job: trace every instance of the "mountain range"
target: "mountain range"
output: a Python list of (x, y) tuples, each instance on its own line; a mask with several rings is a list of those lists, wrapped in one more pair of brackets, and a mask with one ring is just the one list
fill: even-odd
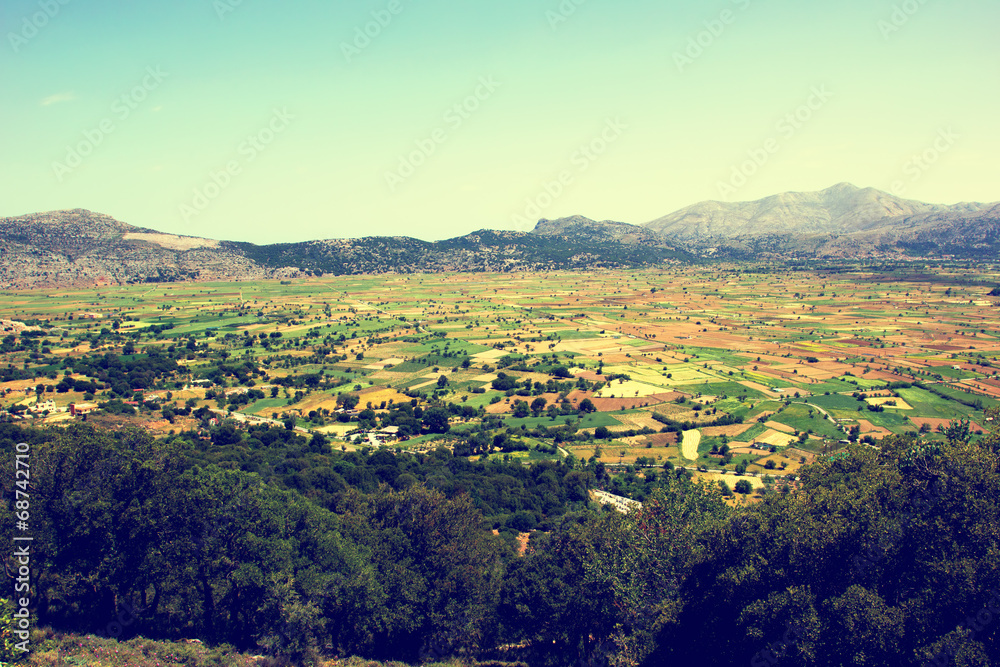
[(847, 183), (841, 183), (825, 190), (805, 193), (789, 192), (750, 202), (731, 203), (712, 201), (699, 203), (643, 225), (668, 240), (683, 245), (701, 254), (716, 254), (735, 258), (776, 256), (841, 258), (892, 257), (933, 257), (952, 256), (965, 259), (996, 260), (1000, 253), (1000, 204), (962, 203), (950, 206), (929, 204), (905, 199), (871, 188), (859, 188)]
[(328, 274), (401, 273), (453, 271), (488, 272), (576, 270), (631, 267), (725, 259), (787, 259), (943, 258), (994, 261), (1000, 256), (1000, 204), (966, 203), (944, 206), (903, 199), (881, 191), (842, 183), (815, 193), (785, 193), (750, 202), (702, 202), (641, 225), (612, 221), (595, 221), (581, 216), (539, 221), (531, 232), (484, 230), (434, 243), (408, 237), (371, 237), (263, 245), (173, 235), (120, 222), (109, 216), (80, 209), (42, 213), (0, 219), (0, 288), (50, 287), (188, 280), (246, 280)]

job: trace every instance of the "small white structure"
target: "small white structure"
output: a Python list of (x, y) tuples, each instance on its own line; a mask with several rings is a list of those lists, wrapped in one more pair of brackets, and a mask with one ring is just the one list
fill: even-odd
[(634, 500), (599, 490), (593, 490), (596, 501), (603, 505), (610, 505), (622, 513), (626, 513), (635, 508), (642, 509), (642, 503)]
[(99, 406), (92, 403), (79, 403), (77, 404), (71, 404), (69, 407), (70, 414), (73, 416), (90, 414), (98, 410)]

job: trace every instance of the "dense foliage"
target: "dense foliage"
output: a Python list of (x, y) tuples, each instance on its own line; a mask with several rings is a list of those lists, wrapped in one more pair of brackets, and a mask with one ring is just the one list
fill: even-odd
[[(118, 635), (173, 639), (193, 637), (312, 664), (318, 655), (355, 653), (374, 658), (428, 661), (454, 656), (526, 661), (530, 665), (840, 665), (995, 664), (1000, 658), (1000, 436), (968, 442), (958, 432), (946, 443), (927, 447), (908, 437), (886, 438), (879, 450), (861, 445), (803, 470), (801, 489), (771, 494), (755, 506), (732, 509), (714, 487), (692, 483), (685, 475), (659, 474), (641, 509), (627, 515), (588, 508), (574, 485), (606, 484), (590, 472), (555, 463), (528, 468), (500, 463), (472, 464), (441, 450), (425, 456), (336, 454), (295, 435), (269, 443), (289, 461), (306, 460), (301, 489), (265, 455), (259, 473), (209, 462), (213, 449), (178, 438), (158, 442), (138, 431), (102, 432), (78, 424), (65, 429), (27, 430), (0, 424), (4, 497), (13, 499), (15, 442), (31, 443), (33, 579), (38, 622), (64, 630), (105, 634), (112, 620), (126, 616)], [(534, 533), (524, 556), (489, 529), (499, 521), (506, 528), (521, 510), (541, 518), (545, 533)], [(1, 517), (9, 540), (15, 507), (8, 501)], [(329, 472), (329, 488), (321, 489), (322, 470)], [(247, 446), (242, 439), (219, 448)]]
[(441, 270), (453, 270), (457, 266), (469, 271), (521, 270), (531, 267), (560, 270), (602, 267), (631, 267), (655, 265), (667, 260), (696, 261), (689, 253), (662, 244), (656, 245), (622, 243), (601, 233), (592, 238), (538, 235), (525, 233), (482, 230), (469, 235), (436, 242), (429, 242), (407, 237), (368, 237), (337, 244), (316, 241), (262, 246), (241, 242), (227, 242), (223, 245), (240, 253), (262, 266), (276, 268), (295, 266), (318, 275), (372, 274), (381, 272), (414, 273)]
[(349, 452), (333, 451), (322, 436), (309, 437), (283, 428), (256, 425), (244, 433), (225, 422), (204, 438), (186, 432), (168, 440), (189, 467), (197, 465), (241, 470), (257, 474), (266, 483), (277, 488), (296, 491), (319, 506), (335, 510), (351, 488), (366, 494), (376, 492), (383, 485), (400, 492), (414, 485), (423, 485), (452, 499), (464, 494), (491, 523), (491, 528), (525, 530), (537, 527), (548, 529), (553, 518), (586, 508), (590, 488), (607, 481), (606, 467), (600, 463), (582, 464), (571, 458), (564, 461), (542, 461), (530, 466), (495, 459), (484, 463), (474, 463), (441, 447), (427, 454), (397, 453), (388, 450)]

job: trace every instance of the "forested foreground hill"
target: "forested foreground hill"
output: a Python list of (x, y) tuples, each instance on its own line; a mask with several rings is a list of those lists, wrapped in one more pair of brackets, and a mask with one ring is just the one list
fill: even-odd
[[(189, 640), (170, 642), (137, 637), (123, 641), (101, 636), (60, 633), (45, 629), (35, 633), (37, 646), (34, 652), (22, 661), (15, 663), (24, 667), (76, 667), (83, 664), (89, 667), (163, 667), (167, 665), (190, 667), (292, 667), (291, 661), (281, 656), (267, 656), (239, 652), (229, 645), (211, 646)], [(334, 658), (317, 663), (317, 667), (410, 667), (398, 661), (378, 662), (355, 656), (346, 658)], [(468, 663), (457, 659), (423, 663), (423, 667), (467, 667)], [(476, 667), (500, 667), (504, 664), (479, 662)], [(527, 667), (522, 663), (505, 663), (510, 667)]]
[[(397, 460), (385, 454), (335, 454), (303, 440), (273, 440), (266, 446), (283, 455), (295, 472), (282, 474), (270, 462), (260, 474), (238, 469), (238, 448), (210, 463), (210, 445), (180, 436), (159, 443), (139, 431), (101, 432), (80, 424), (64, 430), (27, 430), (1, 425), (5, 538), (13, 538), (16, 442), (30, 444), (33, 623), (63, 631), (101, 633), (124, 614), (119, 638), (194, 639), (308, 665), (340, 654), (417, 663), (454, 658), (550, 665), (839, 665), (998, 664), (1000, 653), (1000, 433), (972, 443), (959, 440), (931, 447), (900, 436), (881, 441), (882, 450), (861, 446), (802, 470), (801, 489), (768, 495), (755, 507), (730, 508), (715, 488), (694, 484), (682, 474), (661, 474), (640, 511), (625, 515), (588, 508), (571, 487), (602, 483), (592, 471), (556, 463), (529, 480), (500, 465), (457, 464), (443, 451)], [(534, 533), (524, 556), (491, 530), (501, 516), (536, 502), (547, 531)], [(467, 486), (506, 477), (518, 494), (486, 503)]]

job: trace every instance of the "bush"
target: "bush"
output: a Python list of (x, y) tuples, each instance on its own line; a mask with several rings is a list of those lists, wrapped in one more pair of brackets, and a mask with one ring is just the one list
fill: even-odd
[(132, 667), (160, 667), (166, 664), (180, 664), (190, 667), (247, 667), (264, 665), (283, 666), (292, 664), (287, 662), (260, 662), (249, 655), (237, 653), (232, 646), (226, 645), (211, 647), (198, 642), (190, 643), (186, 641), (170, 642), (150, 640), (140, 637), (123, 642), (91, 635), (84, 636), (53, 633), (45, 630), (38, 630), (33, 638), (34, 654), (26, 665), (91, 665), (95, 667), (127, 666)]

